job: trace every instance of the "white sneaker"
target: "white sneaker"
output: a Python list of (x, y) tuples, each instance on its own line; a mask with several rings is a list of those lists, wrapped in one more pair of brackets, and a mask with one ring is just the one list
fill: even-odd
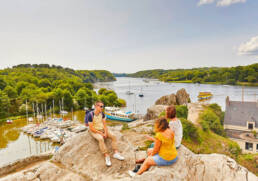
[(106, 155), (105, 160), (107, 166), (111, 166), (111, 163), (110, 158), (111, 157), (107, 156)]
[(137, 174), (136, 173), (130, 170), (129, 169), (128, 174), (132, 177), (133, 177)]
[(115, 158), (122, 161), (124, 160), (124, 157), (119, 154), (120, 153), (115, 153), (113, 156), (113, 158)]

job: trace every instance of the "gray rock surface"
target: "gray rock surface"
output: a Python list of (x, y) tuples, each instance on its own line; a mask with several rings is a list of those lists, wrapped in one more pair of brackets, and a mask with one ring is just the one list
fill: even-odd
[(185, 105), (189, 103), (190, 101), (190, 97), (189, 95), (183, 87), (182, 89), (178, 90), (176, 94), (176, 100), (178, 105)]
[(145, 116), (144, 115), (144, 119), (145, 121), (149, 120), (153, 120), (159, 117), (159, 115), (168, 107), (165, 105), (155, 105), (151, 106), (151, 107), (147, 109), (147, 112)]
[(171, 94), (169, 95), (163, 96), (156, 101), (155, 104), (156, 105), (177, 105), (177, 99), (175, 94)]
[(190, 97), (189, 95), (184, 88), (181, 89), (176, 92), (176, 94), (172, 94), (164, 96), (163, 96), (156, 101), (155, 104), (156, 105), (185, 105), (190, 102)]
[[(249, 181), (257, 181), (257, 177), (245, 168), (239, 165), (232, 159), (224, 155), (218, 154), (202, 154), (198, 155), (193, 153), (183, 146), (182, 145), (178, 151), (178, 161), (171, 166), (157, 167), (156, 165), (146, 172), (133, 178), (129, 177), (127, 171), (134, 168), (135, 164), (135, 157), (145, 156), (144, 152), (134, 153), (134, 147), (120, 132), (114, 132), (117, 135), (119, 148), (121, 152), (125, 157), (125, 161), (116, 160), (112, 158), (112, 167), (106, 167), (105, 165), (103, 155), (99, 152), (98, 144), (89, 134), (87, 131), (74, 137), (62, 146), (50, 161), (42, 162), (31, 167), (23, 169), (0, 179), (0, 181), (21, 181), (34, 180), (49, 181), (55, 180), (59, 181), (68, 180), (78, 181), (82, 180), (107, 181), (112, 180), (127, 181), (132, 180), (147, 181), (151, 180), (160, 181), (183, 181), (187, 180), (196, 181)], [(111, 144), (107, 141), (109, 146)]]

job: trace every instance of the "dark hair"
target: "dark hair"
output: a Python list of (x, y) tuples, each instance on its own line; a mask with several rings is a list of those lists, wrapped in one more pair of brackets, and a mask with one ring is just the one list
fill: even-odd
[(169, 129), (169, 124), (166, 118), (165, 117), (161, 117), (163, 118), (160, 118), (155, 121), (156, 131), (157, 132), (161, 131), (161, 132), (165, 131), (168, 127)]
[(172, 119), (176, 117), (176, 109), (174, 105), (172, 105), (168, 107), (167, 106), (166, 113), (167, 118)]

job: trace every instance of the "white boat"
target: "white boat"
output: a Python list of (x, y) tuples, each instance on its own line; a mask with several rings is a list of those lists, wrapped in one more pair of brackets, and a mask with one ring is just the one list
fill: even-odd
[(80, 125), (76, 127), (71, 130), (73, 132), (78, 133), (86, 130), (87, 128), (87, 127), (83, 125)]
[(6, 120), (6, 123), (9, 124), (13, 123), (13, 121), (9, 119), (10, 120)]
[(130, 111), (126, 112), (121, 110), (122, 109), (113, 108), (113, 110), (109, 108), (110, 109), (106, 109), (105, 107), (105, 114), (107, 118), (107, 119), (112, 120), (120, 121), (125, 122), (130, 122), (136, 120), (135, 115), (134, 113)]
[(64, 115), (68, 114), (68, 112), (64, 110), (62, 110), (61, 109), (60, 114)]

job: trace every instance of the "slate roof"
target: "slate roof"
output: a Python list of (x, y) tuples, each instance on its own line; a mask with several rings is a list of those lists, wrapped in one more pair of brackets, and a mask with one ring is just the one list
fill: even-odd
[(224, 122), (225, 125), (231, 125), (247, 127), (247, 121), (251, 121), (255, 122), (255, 127), (258, 128), (258, 102), (250, 102), (232, 101), (228, 101), (230, 100), (226, 101), (226, 108)]

